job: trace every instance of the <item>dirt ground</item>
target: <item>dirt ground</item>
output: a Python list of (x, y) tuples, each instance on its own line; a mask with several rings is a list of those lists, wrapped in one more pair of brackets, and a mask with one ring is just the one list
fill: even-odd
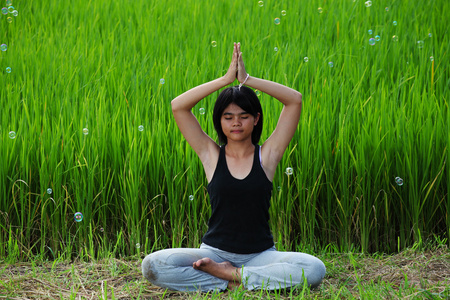
[[(141, 275), (139, 260), (121, 259), (110, 259), (95, 262), (72, 262), (19, 263), (12, 265), (0, 264), (0, 299), (161, 299), (166, 298), (181, 299), (206, 298), (200, 294), (195, 294), (167, 292), (145, 281)], [(309, 297), (320, 299), (335, 298), (344, 299), (350, 297), (361, 298), (362, 292), (374, 295), (380, 294), (380, 298), (395, 299), (407, 294), (407, 298), (414, 298), (425, 291), (428, 299), (438, 299), (447, 298), (450, 294), (450, 251), (442, 248), (437, 250), (422, 252), (407, 251), (391, 256), (373, 256), (354, 254), (328, 254), (320, 257), (325, 263), (327, 267), (327, 274), (320, 288), (309, 292)], [(246, 298), (257, 298), (256, 294), (246, 291)], [(229, 294), (224, 293), (218, 298), (230, 298)], [(288, 296), (277, 295), (280, 300)]]

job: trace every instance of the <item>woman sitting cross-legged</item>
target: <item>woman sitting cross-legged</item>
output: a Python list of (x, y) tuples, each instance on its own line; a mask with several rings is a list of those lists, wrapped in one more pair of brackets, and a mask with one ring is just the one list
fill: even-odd
[[(224, 76), (191, 89), (174, 99), (171, 104), (174, 117), (181, 132), (202, 162), (208, 183), (207, 189), (209, 194), (212, 212), (208, 224), (208, 230), (204, 236), (200, 248), (165, 249), (147, 255), (141, 264), (144, 277), (157, 286), (178, 291), (217, 291), (242, 285), (247, 289), (264, 289), (271, 290), (289, 288), (304, 284), (314, 287), (320, 285), (326, 270), (322, 261), (315, 257), (304, 253), (276, 251), (269, 225), (269, 209), (275, 171), (297, 128), (301, 112), (302, 96), (299, 92), (278, 83), (249, 76), (246, 72), (239, 44), (235, 43), (230, 67)], [(240, 82), (239, 86), (229, 87), (221, 92), (216, 101), (213, 114), (213, 122), (219, 138), (220, 146), (203, 131), (191, 110), (199, 101), (214, 92), (234, 82), (236, 78)], [(258, 145), (262, 131), (263, 113), (259, 100), (253, 90), (245, 86), (260, 90), (278, 100), (284, 105), (275, 129), (270, 136), (262, 145)]]

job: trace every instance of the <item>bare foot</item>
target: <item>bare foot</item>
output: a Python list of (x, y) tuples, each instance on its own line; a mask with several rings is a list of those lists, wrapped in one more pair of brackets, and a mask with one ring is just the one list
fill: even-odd
[(241, 269), (233, 266), (230, 262), (226, 262), (218, 263), (209, 258), (203, 258), (193, 263), (193, 267), (194, 269), (203, 271), (212, 275), (218, 278), (229, 281), (231, 283), (241, 283)]

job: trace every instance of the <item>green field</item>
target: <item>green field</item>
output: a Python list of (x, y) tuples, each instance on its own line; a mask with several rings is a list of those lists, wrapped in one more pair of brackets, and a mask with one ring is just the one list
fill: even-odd
[[(0, 55), (0, 260), (15, 262), (40, 257), (44, 259), (96, 259), (141, 255), (167, 247), (197, 247), (206, 228), (210, 210), (206, 188), (207, 184), (200, 161), (181, 135), (172, 117), (170, 103), (173, 98), (190, 88), (224, 75), (231, 59), (233, 42), (241, 42), (246, 68), (250, 75), (279, 82), (303, 93), (303, 108), (298, 130), (285, 154), (275, 177), (271, 211), (271, 224), (277, 248), (285, 250), (376, 253), (394, 253), (410, 247), (421, 247), (431, 240), (449, 245), (450, 217), (448, 150), (450, 117), (448, 103), (450, 87), (448, 17), (450, 2), (446, 0), (375, 1), (367, 8), (364, 1), (264, 1), (261, 7), (257, 1), (130, 1), (12, 1), (18, 15), (7, 14), (0, 17), (0, 43), (8, 46)], [(279, 102), (261, 93), (260, 98), (266, 116), (262, 139), (267, 138), (275, 127), (281, 107)], [(212, 121), (212, 110), (217, 92), (199, 102), (194, 112), (205, 131), (216, 139)], [(84, 214), (80, 223), (73, 220), (76, 212)], [(293, 175), (284, 174), (287, 167), (293, 168)], [(369, 38), (380, 39), (370, 46)]]

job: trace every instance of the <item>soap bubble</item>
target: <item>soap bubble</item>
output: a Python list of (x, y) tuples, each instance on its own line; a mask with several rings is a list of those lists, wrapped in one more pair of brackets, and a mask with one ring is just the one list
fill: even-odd
[(9, 13), (11, 13), (16, 9), (12, 6), (10, 6), (7, 8)]
[(320, 6), (318, 9), (319, 14), (320, 13), (324, 12), (323, 11), (323, 10)]
[(381, 39), (382, 38), (378, 35), (376, 35), (375, 38), (376, 41), (380, 41)]
[(263, 1), (259, 1), (258, 4), (260, 7), (263, 7), (264, 3)]
[(369, 41), (369, 45), (373, 46), (373, 44), (374, 46), (376, 42), (375, 38), (370, 38)]
[(396, 26), (397, 26), (397, 21), (393, 21), (393, 25)]
[(211, 44), (212, 47), (216, 47), (217, 46), (217, 42), (216, 41), (212, 41)]
[(7, 17), (7, 21), (8, 23), (12, 23), (13, 20), (12, 17)]
[(140, 245), (140, 243), (136, 243), (136, 247), (138, 250), (141, 246)]
[(7, 49), (7, 45), (5, 44), (1, 44), (0, 47), (1, 52), (2, 51), (6, 51)]
[(83, 214), (80, 212), (76, 212), (74, 215), (74, 220), (77, 222), (81, 222), (83, 219)]
[(420, 50), (421, 49), (424, 47), (424, 41), (420, 40), (417, 42), (417, 45)]
[(282, 16), (286, 16), (286, 10), (282, 10), (281, 13)]
[(333, 67), (334, 66), (333, 62), (329, 61), (331, 62), (328, 63), (329, 67)]
[(100, 232), (104, 232), (104, 228), (102, 228), (104, 227), (100, 228)]
[(428, 36), (429, 37), (431, 38), (432, 37), (432, 33), (429, 33)]
[(206, 111), (205, 108), (201, 107), (203, 108), (199, 108), (199, 113), (202, 115), (204, 115)]
[(88, 128), (83, 128), (83, 133), (84, 135), (88, 135), (89, 133), (89, 132)]
[(2, 14), (6, 15), (7, 13), (8, 15), (8, 9), (5, 7), (4, 6), (1, 10)]
[(13, 16), (17, 17), (18, 16), (18, 12), (19, 11), (15, 10), (12, 12)]
[(366, 1), (365, 4), (366, 7), (370, 7), (372, 5), (372, 1)]
[(308, 57), (304, 57), (304, 62), (308, 62), (309, 60), (309, 58)]
[(11, 67), (7, 67), (6, 69), (6, 73), (11, 73)]
[(399, 39), (398, 36), (394, 35), (392, 38), (394, 42), (398, 42)]
[(160, 84), (165, 84), (165, 81), (162, 77), (160, 80)]
[(140, 125), (139, 124), (138, 129), (141, 133), (144, 129), (144, 126), (143, 125)]
[(9, 138), (11, 139), (15, 139), (16, 137), (16, 132), (12, 131), (10, 131), (9, 134)]
[(387, 13), (389, 11), (389, 7), (387, 7), (385, 9)]
[(372, 35), (373, 32), (370, 28), (368, 31), (369, 35)]
[(399, 177), (396, 177), (395, 180), (396, 184), (400, 186), (404, 185), (403, 184), (403, 179)]
[(47, 194), (52, 194), (52, 189), (50, 188), (47, 189)]
[(293, 168), (289, 167), (287, 167), (285, 171), (285, 174), (289, 176), (293, 174)]
[(193, 195), (189, 195), (189, 200), (192, 201), (194, 200), (194, 196)]
[(278, 48), (276, 47), (274, 47), (274, 51), (277, 52), (278, 50)]
[(255, 91), (256, 96), (259, 97), (260, 96), (260, 92), (257, 88)]
[(275, 17), (274, 21), (275, 25), (279, 25), (281, 21), (280, 22), (280, 18), (277, 17), (276, 19)]
[(432, 56), (430, 56), (430, 61), (434, 61), (434, 57)]
[(7, 6), (11, 6), (12, 4), (12, 0), (6, 0), (6, 4)]

